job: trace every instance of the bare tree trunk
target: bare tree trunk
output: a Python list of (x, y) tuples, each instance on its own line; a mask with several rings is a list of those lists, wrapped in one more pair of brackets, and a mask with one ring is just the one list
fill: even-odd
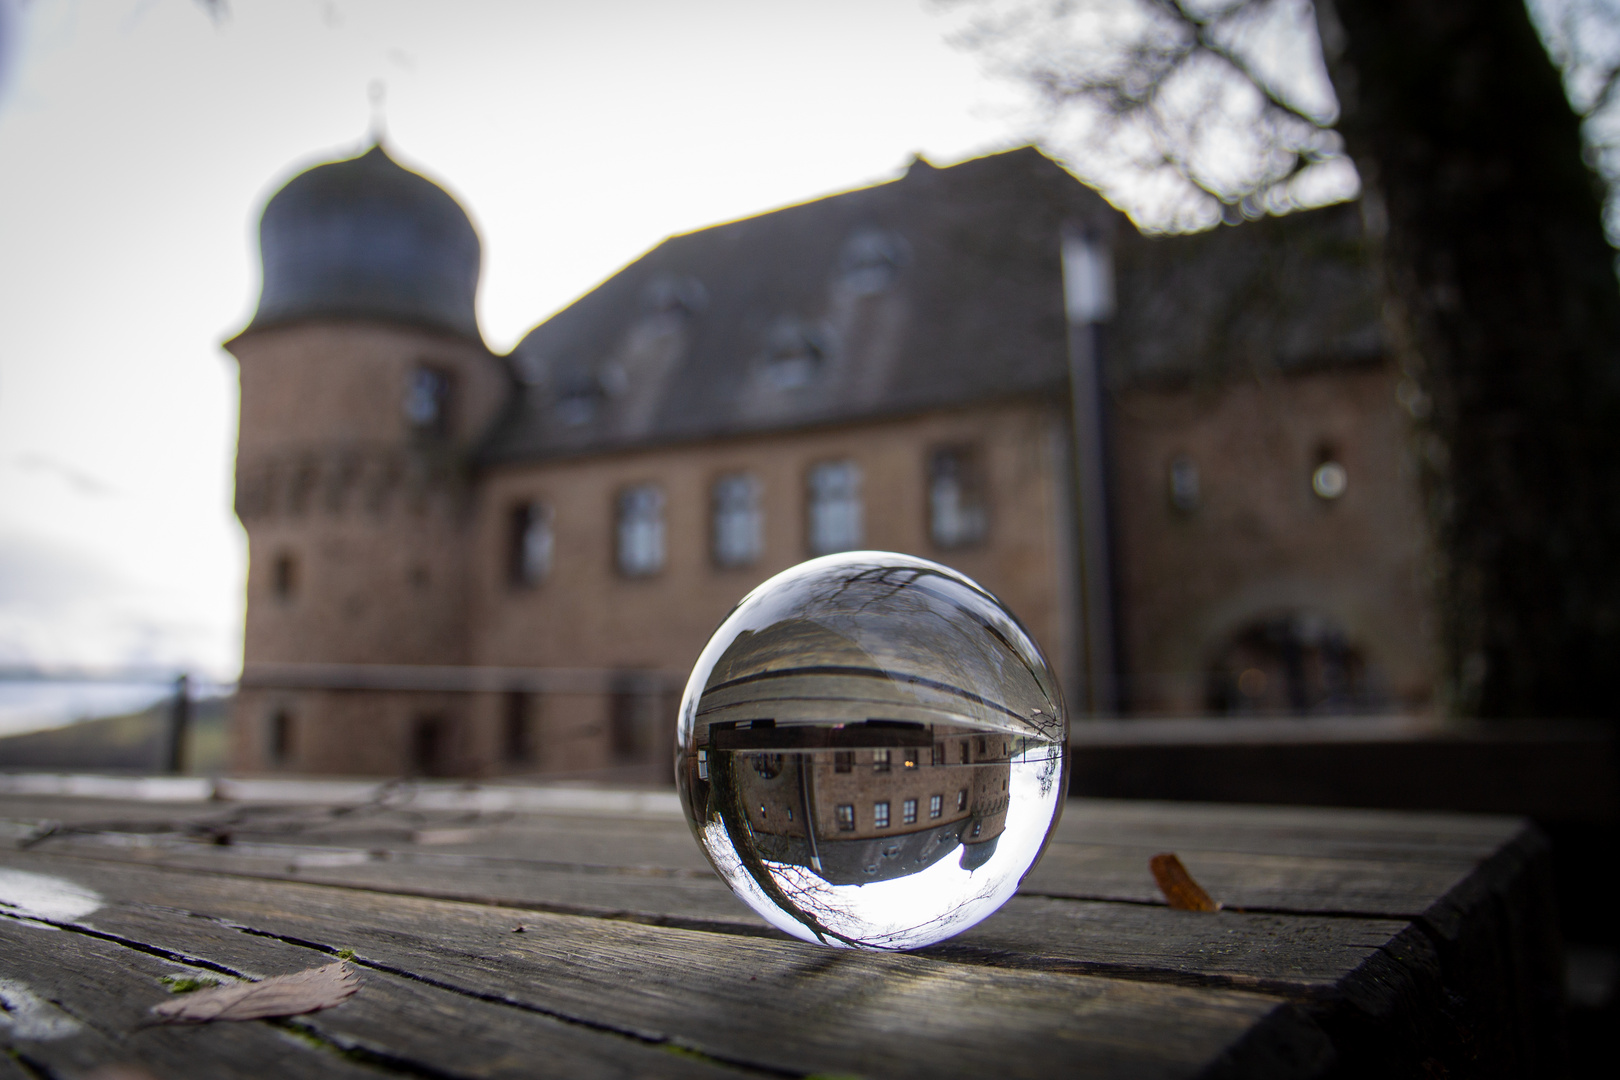
[(1469, 716), (1615, 716), (1614, 665), (1620, 669), (1620, 297), (1611, 250), (1602, 233), (1598, 181), (1583, 163), (1579, 124), (1520, 0), (1318, 0), (1326, 53), (1344, 110), (1341, 128), (1366, 185), (1370, 211), (1386, 220), (1383, 260), (1390, 322), (1406, 374), (1420, 387), (1418, 449), (1436, 553), (1432, 580), (1443, 663), (1442, 684), (1451, 711)]

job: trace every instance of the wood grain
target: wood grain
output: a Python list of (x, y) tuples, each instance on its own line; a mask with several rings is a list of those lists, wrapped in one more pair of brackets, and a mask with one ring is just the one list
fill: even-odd
[[(1334, 1070), (1353, 1075), (1510, 1075), (1558, 1072), (1558, 963), (1544, 846), (1519, 820), (1452, 815), (1074, 800), (1022, 893), (986, 922), (944, 943), (913, 954), (843, 954), (787, 940), (734, 898), (710, 871), (682, 819), (670, 813), (496, 812), (395, 803), (362, 805), (148, 804), (0, 796), (0, 865), (59, 875), (101, 891), (110, 903), (62, 933), (263, 974), (306, 968), (347, 947), (358, 951), (368, 989), (339, 1008), (299, 1020), (302, 1039), (380, 1070), (428, 1075), (665, 1075), (675, 1060), (690, 1074), (1023, 1075), (1086, 1070), (1101, 1075), (1307, 1076)], [(1202, 915), (1167, 909), (1147, 863), (1170, 850), (1227, 910)]]
[[(918, 955), (842, 952), (791, 941), (777, 941), (395, 896), (381, 897), (350, 890), (103, 865), (51, 856), (11, 855), (6, 862), (21, 869), (55, 873), (118, 900), (79, 921), (87, 928), (187, 954), (200, 950), (197, 935), (208, 925), (239, 935), (353, 950), (361, 968), (427, 980), (440, 989), (638, 1040), (678, 1045), (718, 1061), (770, 1072), (913, 1076), (964, 1075), (1047, 1076), (1059, 1071), (1116, 1072), (1127, 1063), (1132, 1076), (1184, 1076), (1215, 1060), (1282, 1004), (1276, 998), (1242, 991), (976, 967)], [(1314, 1060), (1327, 1053), (1325, 1040), (1308, 1025), (1295, 1032), (1296, 1051)], [(307, 1019), (316, 1026), (344, 1013), (346, 1006)]]

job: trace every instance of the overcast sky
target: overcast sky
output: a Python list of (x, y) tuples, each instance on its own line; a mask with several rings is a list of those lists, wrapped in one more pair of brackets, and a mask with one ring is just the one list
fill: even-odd
[[(399, 159), (442, 182), (467, 207), (485, 242), (479, 313), (488, 344), (502, 353), (532, 326), (668, 235), (896, 175), (916, 151), (944, 163), (1022, 142), (1013, 89), (984, 78), (975, 59), (945, 43), (950, 25), (920, 0), (459, 0), (230, 0), (226, 17), (214, 20), (193, 0), (0, 0), (0, 664), (182, 663), (227, 679), (239, 670), (246, 543), (230, 509), (237, 402), (236, 364), (218, 345), (250, 317), (257, 295), (256, 224), (263, 201), (300, 168), (362, 150), (371, 115), (367, 86), (385, 82), (387, 138)], [(0, 730), (38, 724), (42, 714), (0, 686)]]

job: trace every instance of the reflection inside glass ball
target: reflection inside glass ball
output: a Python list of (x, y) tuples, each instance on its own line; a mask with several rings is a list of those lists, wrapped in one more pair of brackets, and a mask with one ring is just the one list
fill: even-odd
[(774, 577), (745, 597), (716, 631), (695, 666), (681, 704), (675, 767), (684, 808), (700, 845), (729, 887), (772, 924), (798, 937), (837, 947), (915, 949), (949, 937), (988, 916), (1011, 896), (1038, 856), (1062, 809), (1068, 724), (1055, 678), (1029, 633), (994, 597), (969, 579), (937, 563), (892, 553), (852, 552), (812, 560)]

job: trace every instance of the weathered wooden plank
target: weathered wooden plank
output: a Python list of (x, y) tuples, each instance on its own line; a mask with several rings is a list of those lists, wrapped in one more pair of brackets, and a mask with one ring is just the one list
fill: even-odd
[(1403, 921), (1221, 912), (1210, 914), (1172, 910), (1166, 907), (1017, 896), (994, 917), (921, 954), (963, 962), (1243, 988), (1307, 999), (1328, 997), (1408, 927)]
[[(481, 814), (386, 805), (351, 807), (280, 807), (237, 804), (149, 804), (61, 798), (0, 796), (0, 819), (15, 822), (24, 831), (38, 821), (58, 821), (73, 827), (100, 825), (123, 830), (225, 832), (244, 840), (286, 839), (301, 843), (334, 842), (347, 846), (441, 845), (493, 853), (513, 847), (506, 838), (522, 836), (521, 848), (543, 859), (598, 862), (605, 843), (618, 853), (612, 864), (701, 867), (703, 861), (679, 816), (539, 813)], [(1451, 814), (1410, 814), (1387, 811), (1070, 799), (1053, 841), (1054, 847), (1072, 843), (1087, 846), (1164, 844), (1179, 850), (1203, 850), (1422, 861), (1483, 858), (1515, 834), (1515, 819)]]
[[(373, 970), (365, 973), (362, 991), (338, 1008), (289, 1021), (306, 1049), (325, 1049), (327, 1057), (351, 1058), (384, 1070), (470, 1077), (511, 1077), (558, 1073), (582, 1077), (634, 1077), (652, 1075), (695, 1078), (737, 1075), (734, 1070), (664, 1046), (561, 1021), (533, 1012), (500, 1006), (399, 975)], [(165, 1046), (147, 1049), (143, 1009), (166, 998), (161, 975), (220, 977), (219, 969), (250, 979), (285, 974), (330, 961), (332, 956), (315, 949), (241, 931), (213, 920), (192, 917), (171, 907), (132, 905), (130, 910), (100, 918), (102, 938), (67, 930), (43, 939), (47, 924), (0, 918), (0, 950), (14, 957), (9, 964), (71, 969), (85, 998), (79, 1011), (120, 1017), (130, 1029), (109, 1058), (162, 1066), (167, 1059)], [(228, 1057), (253, 1063), (258, 1038), (281, 1050), (287, 1032), (252, 1023), (213, 1025)], [(296, 1061), (265, 1070), (296, 1072)], [(257, 1064), (229, 1075), (258, 1075)]]
[[(961, 962), (1258, 988), (1304, 996), (1321, 992), (1349, 974), (1368, 955), (1404, 929), (1406, 921), (1222, 912), (1214, 923), (1156, 904), (1120, 904), (1026, 896), (1017, 899), (934, 954)], [(293, 876), (278, 864), (260, 868), (214, 859), (206, 850), (190, 857), (153, 860), (152, 865), (351, 886), (402, 894), (613, 917), (727, 933), (781, 936), (738, 900), (716, 878), (683, 882), (679, 893), (661, 878), (530, 873), (410, 867), (389, 863), (308, 868)]]
[(1156, 904), (1164, 900), (1147, 867), (1153, 854), (1175, 849), (1189, 872), (1219, 903), (1236, 909), (1408, 919), (1418, 916), (1477, 867), (1478, 859), (1423, 862), (1264, 854), (1142, 845), (1072, 845), (1052, 846), (1023, 882), (1022, 891), (1029, 894)]
[[(124, 834), (70, 834), (34, 844), (35, 851), (69, 850), (85, 856), (294, 880), (305, 880), (436, 897), (672, 922), (721, 922), (753, 927), (764, 925), (712, 875), (691, 841), (690, 852), (664, 861), (688, 864), (671, 866), (608, 862), (625, 852), (606, 841), (595, 851), (569, 851), (592, 861), (568, 862), (540, 857), (546, 846), (513, 829), (493, 854), (464, 845), (404, 845), (364, 848), (314, 844), (234, 843), (224, 847), (174, 836), (130, 837)], [(1473, 870), (1479, 859), (1456, 856), (1441, 860), (1334, 858), (1181, 848), (1183, 863), (1214, 897), (1229, 907), (1274, 912), (1344, 914), (1378, 918), (1414, 918)], [(1081, 845), (1054, 843), (1023, 884), (1026, 894), (1156, 904), (1164, 901), (1148, 869), (1150, 857), (1167, 847), (1156, 844)]]
[[(1525, 891), (1534, 878), (1518, 823), (1509, 820), (1275, 809), (1108, 804), (1071, 802), (1063, 827), (1029, 887), (1063, 896), (1104, 895), (1131, 903), (1092, 903), (1027, 894), (971, 932), (923, 955), (955, 963), (1261, 988), (1295, 997), (1360, 1071), (1387, 1072), (1427, 1056), (1480, 1074), (1512, 1072), (1502, 1063), (1546, 1063), (1556, 1036), (1556, 988), (1556, 947), (1537, 936), (1552, 925)], [(339, 814), (305, 808), (233, 810), (236, 845), (216, 848), (169, 836), (89, 835), (51, 839), (37, 849), (149, 858), (277, 876), (323, 876), (344, 884), (370, 874), (369, 889), (434, 891), (506, 903), (536, 902), (535, 895), (564, 896), (579, 909), (756, 934), (759, 923), (690, 861), (699, 855), (678, 818), (603, 821), (584, 815), (515, 815), (421, 813), (391, 809)], [(1178, 849), (1191, 869), (1225, 901), (1263, 908), (1423, 914), (1421, 931), (1384, 920), (1246, 915), (1188, 916), (1148, 905), (1158, 897), (1145, 866), (1151, 853)], [(1254, 1053), (1264, 1029), (1295, 1022), (1274, 1013), (1235, 1045)], [(619, 860), (644, 859), (643, 865), (605, 865), (604, 851)], [(1076, 843), (1076, 824), (1101, 843)], [(267, 844), (253, 837), (296, 839), (296, 844)], [(350, 845), (373, 841), (385, 857)]]
[(1271, 854), (1424, 861), (1483, 858), (1517, 834), (1521, 819), (1511, 817), (1290, 806), (1272, 807), (1214, 804), (1070, 799), (1052, 843), (1137, 845), (1167, 844), (1174, 850), (1214, 850)]
[(181, 969), (152, 956), (89, 937), (26, 924), (13, 918), (0, 918), (0, 972), (8, 1022), (0, 1025), (0, 1044), (22, 1065), (43, 1076), (82, 1076), (99, 1067), (132, 1062), (165, 1075), (250, 1078), (270, 1074), (341, 1078), (377, 1076), (375, 1072), (279, 1028), (261, 1023), (208, 1025), (199, 1027), (143, 1026), (147, 1008), (165, 995), (158, 977)]
[[(1191, 1075), (1215, 1061), (1282, 1005), (1274, 998), (1248, 992), (969, 966), (920, 955), (855, 953), (779, 941), (309, 886), (108, 865), (60, 857), (7, 853), (11, 865), (67, 877), (116, 901), (77, 921), (158, 944), (175, 919), (152, 911), (175, 908), (283, 939), (356, 950), (361, 966), (430, 979), (441, 987), (657, 1041), (670, 1040), (720, 1060), (793, 1074), (835, 1072), (874, 1075), (962, 1075), (1045, 1076), (1059, 1072), (1141, 1076)], [(1290, 1053), (1319, 1066), (1327, 1061), (1328, 1046), (1309, 1024), (1292, 1028)]]

